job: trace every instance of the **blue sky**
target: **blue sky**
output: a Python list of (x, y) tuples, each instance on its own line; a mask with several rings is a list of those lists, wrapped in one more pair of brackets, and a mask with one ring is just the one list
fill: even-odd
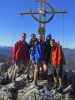
[[(31, 36), (32, 33), (37, 33), (38, 27), (38, 23), (33, 20), (32, 17), (28, 16), (19, 16), (18, 13), (22, 12), (28, 9), (35, 8), (39, 7), (38, 6), (38, 3), (34, 1), (37, 1), (35, 0), (0, 0), (0, 45), (5, 46), (10, 46), (14, 45), (14, 44), (19, 38), (19, 34), (22, 32), (27, 32), (27, 40), (29, 40)], [(65, 9), (68, 13), (65, 17), (64, 15), (64, 23), (63, 20), (63, 16), (61, 15), (56, 15), (52, 21), (46, 25), (46, 34), (51, 33), (53, 37), (54, 38), (59, 41), (61, 42), (64, 47), (73, 48), (75, 48), (75, 10), (74, 12), (75, 8), (75, 0), (48, 0), (48, 1), (53, 7), (59, 9), (63, 9), (61, 10)], [(64, 30), (63, 27), (63, 22), (64, 24)]]

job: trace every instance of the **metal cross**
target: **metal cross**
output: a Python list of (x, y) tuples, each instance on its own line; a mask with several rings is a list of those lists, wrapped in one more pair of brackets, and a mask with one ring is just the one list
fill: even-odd
[(54, 17), (56, 14), (65, 14), (68, 12), (64, 11), (59, 11), (53, 8), (47, 1), (48, 0), (39, 0), (40, 4), (40, 5), (39, 9), (26, 11), (27, 12), (20, 13), (20, 15), (31, 15), (35, 21), (36, 20), (39, 24), (39, 29), (38, 30), (39, 34), (45, 34), (45, 25), (51, 21)]

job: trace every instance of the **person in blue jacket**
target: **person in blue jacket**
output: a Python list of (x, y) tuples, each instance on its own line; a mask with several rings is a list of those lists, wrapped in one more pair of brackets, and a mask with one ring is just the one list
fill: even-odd
[(48, 69), (46, 63), (46, 54), (45, 50), (46, 46), (45, 35), (43, 34), (39, 34), (38, 37), (38, 39), (40, 47), (40, 63), (39, 70), (41, 74), (41, 78), (43, 79), (47, 79)]
[(32, 63), (38, 64), (40, 62), (41, 56), (41, 47), (38, 41), (36, 40), (33, 46), (32, 48), (31, 46), (30, 52), (30, 56)]
[(40, 61), (41, 57), (41, 48), (40, 44), (37, 39), (33, 42), (35, 43), (30, 47), (30, 59), (31, 61), (34, 66), (34, 84), (37, 85), (37, 81), (36, 83), (38, 76), (38, 69), (39, 71), (38, 66), (39, 65), (41, 60)]

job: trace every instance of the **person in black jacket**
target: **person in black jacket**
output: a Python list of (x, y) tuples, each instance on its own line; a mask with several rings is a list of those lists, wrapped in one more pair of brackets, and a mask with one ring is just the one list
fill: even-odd
[(45, 51), (45, 56), (47, 66), (49, 62), (50, 64), (51, 62), (51, 58), (50, 60), (51, 52), (51, 47), (50, 42), (52, 38), (51, 34), (49, 34), (46, 38)]
[(50, 76), (52, 74), (51, 67), (51, 46), (50, 42), (52, 39), (52, 37), (50, 33), (48, 36), (47, 34), (45, 45), (45, 60), (47, 67), (47, 74), (49, 78), (49, 74)]

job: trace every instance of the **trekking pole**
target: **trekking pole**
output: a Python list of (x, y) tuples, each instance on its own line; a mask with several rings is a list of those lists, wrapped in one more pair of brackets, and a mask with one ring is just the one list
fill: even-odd
[(38, 68), (37, 64), (34, 64), (34, 83), (36, 86), (37, 82), (36, 84), (37, 78), (37, 66)]
[(16, 77), (16, 63), (14, 63), (12, 69), (13, 74), (12, 77), (12, 81), (15, 81)]

